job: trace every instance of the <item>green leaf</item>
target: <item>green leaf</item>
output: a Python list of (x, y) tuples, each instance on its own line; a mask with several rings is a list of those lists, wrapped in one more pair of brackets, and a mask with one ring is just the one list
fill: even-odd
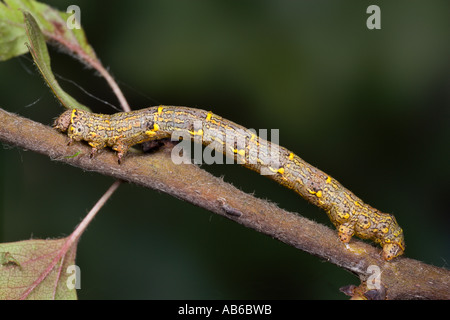
[(75, 266), (76, 244), (69, 248), (64, 247), (68, 244), (68, 238), (64, 238), (53, 240), (28, 240), (24, 241), (0, 244), (0, 299), (26, 299), (31, 300), (40, 299), (55, 299), (59, 300), (66, 299), (77, 299), (77, 293), (73, 282), (76, 277), (73, 271), (78, 269), (71, 266)]
[(41, 63), (38, 66), (43, 74), (46, 72), (51, 72), (50, 59), (44, 36), (43, 35), (36, 21), (32, 15), (25, 11), (23, 12), (28, 39), (30, 40), (31, 45), (26, 44), (35, 61), (37, 60)]
[(6, 3), (0, 2), (0, 62), (28, 52), (24, 44), (26, 40), (26, 36), (23, 24), (23, 17), (20, 11), (14, 6), (9, 6), (6, 4), (10, 1), (5, 1)]
[(89, 111), (89, 108), (81, 104), (63, 90), (53, 75), (50, 64), (50, 58), (44, 36), (43, 35), (34, 17), (29, 12), (23, 11), (27, 35), (30, 42), (31, 43), (27, 45), (35, 63), (42, 75), (44, 79), (55, 95), (61, 103), (61, 104), (67, 108), (72, 108), (83, 109)]
[(26, 40), (25, 27), (23, 17), (19, 10), (30, 12), (35, 18), (42, 31), (47, 39), (60, 44), (62, 48), (74, 53), (91, 67), (92, 61), (98, 60), (93, 49), (88, 43), (84, 32), (82, 28), (78, 29), (74, 28), (70, 30), (67, 26), (67, 21), (71, 14), (59, 11), (45, 4), (32, 0), (3, 0), (0, 4), (0, 61), (6, 60), (20, 55), (26, 53), (27, 49), (24, 44)]

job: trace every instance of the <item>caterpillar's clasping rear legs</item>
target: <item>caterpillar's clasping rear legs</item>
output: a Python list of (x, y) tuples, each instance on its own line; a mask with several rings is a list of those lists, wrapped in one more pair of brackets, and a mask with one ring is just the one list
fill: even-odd
[(348, 243), (351, 239), (351, 238), (354, 234), (354, 229), (346, 225), (343, 224), (338, 227), (338, 235), (340, 240), (344, 243)]
[(385, 245), (384, 243), (382, 257), (383, 255), (384, 260), (388, 261), (400, 255), (404, 252), (405, 247), (401, 245), (403, 244), (395, 243), (388, 243), (386, 244)]

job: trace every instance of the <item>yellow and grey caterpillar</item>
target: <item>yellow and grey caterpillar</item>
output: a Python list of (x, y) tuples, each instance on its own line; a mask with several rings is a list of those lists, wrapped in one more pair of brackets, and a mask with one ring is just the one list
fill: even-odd
[[(110, 147), (117, 152), (119, 164), (131, 146), (147, 141), (168, 138), (174, 133), (195, 141), (200, 140), (205, 145), (213, 144), (220, 147), (223, 153), (232, 154), (239, 164), (258, 172), (266, 171), (274, 173), (268, 176), (282, 185), (292, 189), (308, 201), (325, 210), (338, 231), (341, 242), (348, 243), (353, 235), (379, 243), (383, 248), (383, 258), (388, 261), (404, 253), (405, 247), (403, 232), (393, 215), (381, 212), (365, 203), (351, 192), (330, 176), (306, 162), (292, 152), (257, 136), (255, 132), (210, 112), (198, 109), (184, 107), (160, 106), (129, 112), (122, 112), (110, 115), (96, 114), (76, 109), (65, 111), (55, 122), (55, 127), (63, 132), (67, 131), (70, 141), (87, 141), (92, 148), (92, 154), (105, 147)], [(273, 153), (267, 150), (276, 150), (277, 162), (274, 166)], [(235, 138), (234, 142), (227, 144), (227, 135)]]

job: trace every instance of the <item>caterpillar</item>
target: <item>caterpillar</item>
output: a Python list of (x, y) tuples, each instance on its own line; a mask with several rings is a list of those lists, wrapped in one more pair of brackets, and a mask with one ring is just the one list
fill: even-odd
[[(405, 247), (403, 232), (393, 215), (381, 212), (365, 203), (332, 177), (311, 165), (289, 150), (257, 136), (255, 132), (233, 122), (225, 119), (208, 111), (186, 107), (160, 106), (129, 112), (122, 112), (110, 115), (92, 113), (77, 109), (67, 110), (55, 120), (54, 127), (62, 132), (67, 132), (70, 141), (87, 141), (92, 148), (91, 156), (101, 149), (110, 147), (117, 152), (119, 165), (131, 146), (147, 141), (167, 138), (176, 133), (195, 141), (200, 139), (204, 145), (213, 145), (223, 153), (232, 155), (237, 162), (248, 168), (258, 172), (270, 172), (269, 178), (294, 191), (308, 201), (324, 210), (337, 229), (339, 239), (344, 243), (348, 243), (353, 235), (371, 240), (383, 247), (382, 257), (387, 261), (403, 254)], [(277, 164), (273, 164), (273, 153), (267, 150), (276, 150)], [(229, 134), (236, 139), (227, 144)]]

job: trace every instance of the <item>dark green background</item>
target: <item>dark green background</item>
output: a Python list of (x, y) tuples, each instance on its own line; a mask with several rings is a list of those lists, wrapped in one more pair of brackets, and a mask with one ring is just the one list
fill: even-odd
[[(405, 232), (408, 257), (446, 268), (450, 259), (449, 215), (450, 73), (450, 1), (166, 1), (69, 1), (47, 1), (63, 11), (70, 3), (81, 6), (81, 22), (96, 53), (119, 82), (131, 106), (136, 109), (158, 104), (191, 106), (209, 110), (252, 129), (280, 129), (280, 144), (294, 151), (307, 161), (333, 176), (366, 202), (383, 211), (394, 213)], [(132, 185), (123, 185), (98, 215), (81, 238), (76, 262), (81, 268), (80, 299), (346, 299), (338, 287), (358, 282), (357, 278), (335, 266), (211, 213), (163, 194)], [(0, 242), (8, 242), (36, 238), (52, 238), (68, 235), (114, 180), (52, 161), (44, 156), (3, 145), (0, 151)], [(0, 107), (46, 124), (63, 111), (37, 72), (28, 55), (0, 63)], [(284, 208), (331, 226), (325, 214), (292, 192), (255, 173), (235, 165), (215, 165), (205, 168), (246, 191), (275, 202)], [(116, 99), (103, 80), (68, 56), (52, 48), (51, 55), (54, 72), (75, 82), (96, 96), (117, 105)], [(72, 84), (61, 80), (62, 86), (75, 97), (96, 111), (113, 112), (111, 108), (91, 98)], [(376, 3), (381, 7), (382, 29), (371, 31), (366, 28), (366, 7)]]

